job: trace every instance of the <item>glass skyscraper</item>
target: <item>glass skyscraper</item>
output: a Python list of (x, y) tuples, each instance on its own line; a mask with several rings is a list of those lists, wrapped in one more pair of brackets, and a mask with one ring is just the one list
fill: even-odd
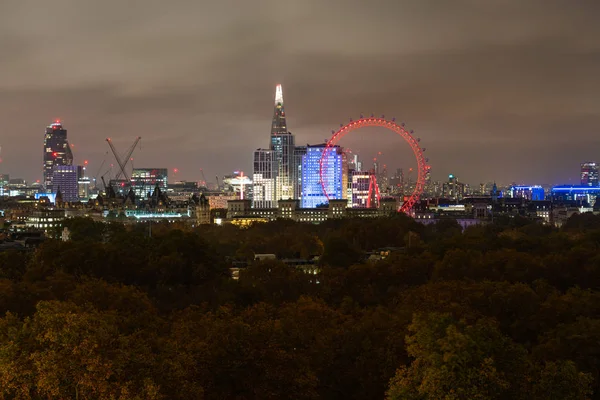
[(275, 201), (284, 200), (296, 198), (298, 194), (294, 192), (297, 176), (295, 176), (296, 169), (295, 146), (295, 137), (288, 131), (287, 127), (286, 116), (283, 101), (282, 86), (278, 84), (276, 88), (274, 112), (271, 131), (270, 144), (270, 149), (273, 151), (276, 164), (277, 175), (275, 182)]
[[(295, 145), (295, 137), (288, 131), (281, 84), (276, 86), (274, 109), (269, 146), (269, 155), (262, 149), (257, 150), (254, 154), (253, 188), (254, 192), (253, 208), (263, 208), (266, 203), (271, 207), (276, 207), (277, 201), (298, 198), (299, 163)], [(267, 182), (270, 178), (273, 182)]]
[(306, 153), (302, 158), (302, 183), (301, 208), (314, 208), (320, 205), (327, 204), (328, 200), (323, 190), (321, 182), (320, 164), (324, 151), (326, 156), (323, 159), (323, 182), (330, 200), (337, 199), (346, 199), (348, 182), (348, 169), (346, 156), (341, 147), (335, 146), (326, 150), (326, 145), (306, 146)]
[(73, 164), (73, 155), (67, 139), (67, 130), (63, 128), (62, 123), (58, 120), (57, 120), (46, 128), (44, 140), (43, 167), (43, 181), (47, 192), (55, 192), (53, 185), (53, 173), (55, 166), (69, 166)]

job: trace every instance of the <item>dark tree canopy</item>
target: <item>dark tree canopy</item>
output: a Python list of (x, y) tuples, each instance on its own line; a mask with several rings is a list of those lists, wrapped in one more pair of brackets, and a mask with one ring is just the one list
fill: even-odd
[[(71, 241), (46, 240), (36, 251), (0, 251), (0, 399), (337, 399), (341, 400), (364, 399), (528, 399), (573, 400), (600, 399), (600, 219), (591, 213), (573, 216), (560, 230), (520, 218), (501, 218), (491, 224), (462, 229), (454, 220), (426, 226), (402, 215), (386, 218), (329, 220), (319, 226), (282, 220), (240, 229), (232, 225), (189, 228), (181, 224), (153, 223), (151, 235), (148, 224), (99, 223), (85, 218), (67, 220)], [(275, 259), (254, 261), (255, 254), (273, 254)]]

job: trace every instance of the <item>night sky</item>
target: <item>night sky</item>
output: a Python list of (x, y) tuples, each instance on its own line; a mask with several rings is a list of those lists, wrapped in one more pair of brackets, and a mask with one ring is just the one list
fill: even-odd
[[(30, 180), (40, 179), (44, 127), (59, 117), (68, 130), (77, 164), (88, 158), (92, 176), (109, 149), (104, 139), (109, 136), (124, 151), (137, 135), (142, 136), (142, 147), (135, 155), (135, 166), (179, 168), (179, 179), (199, 179), (200, 168), (205, 169), (208, 180), (240, 168), (250, 174), (253, 149), (268, 146), (275, 84), (282, 83), (289, 128), (301, 144), (321, 142), (339, 124), (360, 113), (393, 116), (415, 130), (427, 152), (435, 180), (453, 173), (465, 182), (577, 183), (579, 162), (600, 159), (600, 4), (599, 0), (368, 0), (220, 0), (216, 1), (112, 0), (3, 0), (0, 15), (0, 111), (3, 121), (1, 171)], [(410, 152), (392, 132), (369, 131), (346, 142), (367, 158), (383, 149), (385, 160), (393, 168), (411, 166)]]

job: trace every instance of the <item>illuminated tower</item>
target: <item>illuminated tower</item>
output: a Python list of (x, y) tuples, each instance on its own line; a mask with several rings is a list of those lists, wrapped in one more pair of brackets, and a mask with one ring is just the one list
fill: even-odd
[(271, 136), (278, 135), (283, 135), (288, 134), (285, 112), (283, 101), (282, 86), (277, 84), (276, 88), (275, 99), (275, 105), (271, 131)]
[(271, 131), (270, 149), (273, 151), (276, 164), (276, 168), (277, 174), (275, 184), (275, 201), (282, 200), (293, 199), (298, 197), (295, 192), (297, 185), (297, 157), (295, 153), (295, 137), (287, 129), (286, 117), (284, 107), (282, 89), (281, 85), (277, 85), (275, 96), (274, 112)]
[(44, 140), (43, 167), (43, 181), (47, 192), (53, 192), (53, 171), (56, 166), (69, 166), (73, 164), (73, 155), (67, 139), (67, 130), (63, 128), (61, 121), (57, 120), (46, 128)]

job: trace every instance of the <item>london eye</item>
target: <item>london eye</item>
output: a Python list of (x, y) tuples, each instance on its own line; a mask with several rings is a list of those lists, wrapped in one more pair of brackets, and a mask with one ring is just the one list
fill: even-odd
[(424, 156), (425, 149), (420, 146), (420, 138), (415, 137), (413, 131), (405, 130), (404, 123), (398, 125), (394, 119), (388, 120), (384, 116), (376, 117), (366, 117), (361, 116), (358, 120), (352, 120), (347, 124), (341, 126), (339, 130), (332, 132), (332, 136), (327, 142), (319, 163), (319, 170), (321, 187), (328, 201), (331, 200), (330, 195), (327, 191), (327, 185), (325, 181), (324, 162), (328, 153), (337, 145), (339, 141), (349, 133), (367, 127), (382, 127), (397, 133), (410, 147), (416, 159), (417, 165), (417, 181), (410, 195), (406, 197), (404, 201), (397, 211), (409, 214), (413, 207), (419, 200), (425, 189), (426, 178), (426, 174), (429, 167), (427, 164), (428, 160)]

